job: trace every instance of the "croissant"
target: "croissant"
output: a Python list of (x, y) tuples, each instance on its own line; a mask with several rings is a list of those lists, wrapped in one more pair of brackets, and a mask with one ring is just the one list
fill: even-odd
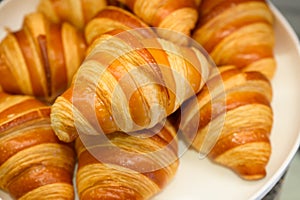
[(274, 58), (274, 28), (273, 30), (274, 19), (273, 15), (267, 4), (264, 0), (254, 0), (250, 1), (238, 0), (230, 1), (226, 0), (203, 0), (199, 10), (199, 20), (192, 37), (201, 44), (209, 53), (217, 66), (228, 65), (234, 65), (246, 71), (258, 71), (262, 73), (266, 76), (271, 79), (274, 75), (276, 68), (276, 62)]
[[(227, 167), (235, 171), (238, 175), (247, 180), (254, 180), (263, 178), (266, 174), (265, 168), (269, 160), (271, 152), (270, 135), (273, 122), (273, 117), (272, 108), (270, 104), (272, 97), (272, 90), (271, 85), (267, 78), (259, 72), (241, 72), (238, 68), (232, 67), (221, 67), (221, 74), (216, 73), (211, 77), (202, 91), (198, 94), (196, 103), (193, 101), (186, 102), (182, 117), (180, 130), (193, 147), (204, 156), (206, 156), (214, 162)], [(221, 75), (221, 81), (218, 79)]]
[(45, 105), (32, 97), (26, 96), (15, 96), (0, 92), (0, 184), (0, 189), (6, 191), (14, 198), (22, 200), (49, 199), (74, 199), (74, 193), (72, 184), (74, 165), (75, 167), (75, 153), (74, 149), (71, 145), (60, 142), (52, 130), (50, 122), (50, 107)]
[(191, 31), (195, 26), (198, 19), (197, 5), (201, 2), (193, 0), (179, 0), (175, 1), (169, 0), (164, 1), (156, 0), (118, 0), (122, 3), (128, 6), (137, 16), (150, 25), (156, 27), (163, 28), (188, 35), (190, 35)]
[(211, 65), (209, 61), (201, 51), (193, 47), (183, 47), (169, 41), (155, 37), (151, 38), (144, 37), (139, 28), (134, 32), (126, 32), (116, 35), (104, 34), (97, 38), (90, 46), (91, 48), (86, 59), (81, 66), (73, 84), (65, 93), (58, 97), (52, 107), (51, 116), (52, 126), (58, 136), (62, 141), (69, 142), (74, 140), (77, 136), (77, 131), (82, 129), (84, 133), (97, 134), (97, 132), (110, 133), (117, 131), (130, 132), (152, 127), (178, 109), (182, 102), (199, 92), (208, 76)]
[(116, 30), (123, 30), (125, 31), (138, 28), (143, 28), (147, 30), (149, 33), (149, 30), (153, 35), (153, 31), (150, 31), (149, 27), (149, 26), (133, 14), (121, 8), (114, 6), (108, 6), (96, 14), (94, 18), (88, 22), (85, 28), (85, 38), (88, 44), (90, 44), (99, 36), (105, 33)]
[(51, 21), (55, 23), (69, 22), (76, 27), (80, 29), (83, 29), (87, 22), (88, 22), (101, 10), (106, 7), (107, 3), (106, 0), (40, 0), (37, 10), (42, 13)]
[(104, 138), (96, 136), (83, 136), (86, 139), (76, 138), (76, 147), (78, 158), (78, 168), (76, 176), (76, 180), (78, 196), (80, 200), (101, 199), (148, 199), (161, 191), (173, 178), (177, 170), (179, 162), (177, 155), (177, 141), (175, 129), (168, 122), (159, 131), (153, 130), (145, 130), (135, 135), (134, 134), (128, 135), (122, 132), (116, 132), (108, 135)]
[(0, 44), (0, 84), (5, 92), (16, 94), (23, 94), (35, 96), (48, 102), (52, 102), (54, 98), (63, 92), (71, 82), (73, 76), (79, 66), (85, 55), (85, 43), (83, 37), (74, 27), (69, 24), (65, 23), (61, 25), (50, 23), (41, 13), (32, 13), (25, 16), (22, 28), (18, 31), (13, 32), (9, 32)]

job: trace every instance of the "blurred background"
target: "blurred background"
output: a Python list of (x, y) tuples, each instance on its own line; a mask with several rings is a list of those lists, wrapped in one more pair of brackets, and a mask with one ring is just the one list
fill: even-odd
[(276, 6), (282, 13), (290, 23), (298, 35), (299, 38), (300, 34), (300, 0), (272, 0), (270, 1), (276, 5)]
[[(296, 200), (300, 199), (300, 190), (299, 186), (300, 174), (300, 152), (298, 149), (298, 152), (295, 156), (285, 176), (280, 193), (276, 196), (275, 200)], [(297, 34), (299, 40), (300, 32), (300, 0), (271, 0), (272, 3), (278, 8), (288, 21), (291, 25)]]

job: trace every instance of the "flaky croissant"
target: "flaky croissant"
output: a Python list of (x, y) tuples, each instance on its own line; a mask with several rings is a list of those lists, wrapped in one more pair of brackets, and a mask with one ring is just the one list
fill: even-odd
[(167, 0), (163, 1), (159, 0), (118, 0), (128, 6), (137, 16), (150, 25), (155, 27), (164, 28), (174, 31), (182, 33), (188, 35), (190, 35), (191, 30), (195, 27), (198, 18), (197, 5), (201, 2), (193, 0), (179, 0), (175, 1), (171, 0)]
[(135, 135), (128, 135), (121, 132), (117, 132), (107, 135), (106, 139), (96, 136), (86, 136), (82, 141), (79, 136), (76, 140), (76, 147), (78, 158), (78, 168), (76, 176), (76, 180), (78, 196), (81, 200), (100, 199), (132, 199), (141, 200), (148, 199), (162, 190), (173, 178), (177, 170), (179, 162), (177, 155), (177, 140), (174, 128), (168, 122), (162, 129), (157, 132), (153, 130), (145, 130)]
[(69, 24), (65, 23), (61, 25), (50, 23), (41, 13), (31, 13), (26, 15), (21, 29), (14, 32), (9, 32), (0, 44), (0, 85), (2, 85), (4, 91), (15, 94), (21, 94), (32, 95), (49, 102), (53, 101), (55, 97), (63, 92), (67, 88), (85, 55), (85, 43), (82, 36), (74, 27)]
[(106, 7), (107, 3), (106, 0), (40, 0), (37, 10), (45, 15), (51, 22), (57, 23), (68, 22), (80, 29), (83, 29), (87, 22), (88, 22), (101, 10)]
[(51, 200), (62, 199), (74, 199), (74, 194), (72, 182), (75, 163), (75, 152), (72, 146), (60, 142), (52, 130), (50, 123), (50, 107), (43, 104), (31, 97), (25, 96), (13, 96), (0, 91), (0, 183), (0, 189), (6, 191), (14, 198), (22, 200), (51, 199)]
[(81, 129), (92, 134), (96, 126), (96, 132), (101, 131), (105, 133), (111, 133), (117, 131), (130, 132), (152, 127), (172, 113), (176, 111), (183, 102), (202, 88), (211, 68), (211, 64), (200, 50), (192, 47), (184, 47), (163, 39), (153, 38), (143, 38), (138, 29), (133, 32), (124, 32), (116, 35), (104, 34), (97, 38), (92, 45), (88, 56), (81, 66), (73, 84), (65, 93), (58, 97), (52, 107), (51, 118), (53, 128), (60, 139), (67, 142), (74, 140), (77, 136), (76, 129)]
[[(272, 89), (270, 83), (267, 78), (258, 72), (242, 72), (236, 68), (232, 67), (220, 67), (222, 81), (218, 82), (217, 73), (211, 78), (201, 92), (197, 95), (197, 103), (186, 102), (184, 114), (181, 118), (181, 131), (196, 150), (203, 154), (208, 154), (208, 158), (215, 162), (232, 169), (244, 179), (254, 180), (263, 178), (266, 174), (265, 168), (269, 160), (271, 152), (270, 135), (273, 122), (273, 115), (270, 103), (272, 98)], [(206, 145), (210, 143), (212, 145), (211, 149)], [(194, 132), (195, 128), (198, 131)]]
[(201, 44), (208, 51), (215, 62), (217, 66), (226, 65), (234, 65), (246, 71), (259, 71), (269, 78), (273, 77), (276, 67), (276, 63), (273, 52), (274, 46), (274, 32), (273, 27), (274, 19), (273, 15), (266, 2), (263, 0), (255, 1), (257, 0), (236, 0), (232, 1), (224, 0), (203, 0), (199, 12), (199, 19), (198, 24), (193, 34), (193, 38)]

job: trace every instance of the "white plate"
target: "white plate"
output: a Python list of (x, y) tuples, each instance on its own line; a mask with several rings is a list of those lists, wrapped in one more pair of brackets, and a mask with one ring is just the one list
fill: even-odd
[[(280, 179), (296, 152), (300, 143), (300, 137), (299, 133), (300, 127), (300, 53), (298, 40), (294, 32), (285, 19), (274, 6), (270, 5), (276, 17), (275, 32), (276, 30), (276, 46), (275, 53), (278, 64), (278, 68), (275, 76), (273, 80), (274, 94), (274, 98), (272, 103), (274, 111), (274, 125), (271, 138), (273, 149), (272, 155), (269, 163), (267, 167), (267, 175), (263, 180), (257, 181), (244, 181), (231, 171), (227, 169), (212, 163), (208, 159), (199, 160), (197, 154), (193, 151), (187, 151), (181, 159), (181, 164), (178, 172), (175, 178), (162, 193), (153, 198), (156, 200), (183, 199), (195, 200), (193, 199), (255, 199), (263, 197), (276, 183)], [(21, 27), (24, 14), (33, 11), (39, 0), (28, 0), (24, 1), (16, 0), (6, 0), (0, 4), (0, 40), (5, 36), (4, 28), (8, 26), (11, 30), (15, 30)], [(0, 199), (10, 199), (6, 194), (0, 191)]]

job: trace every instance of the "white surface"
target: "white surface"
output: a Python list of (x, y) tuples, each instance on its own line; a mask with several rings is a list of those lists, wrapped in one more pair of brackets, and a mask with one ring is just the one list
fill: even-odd
[[(278, 63), (278, 68), (273, 81), (274, 93), (273, 107), (274, 109), (274, 125), (271, 138), (273, 149), (271, 158), (267, 168), (268, 175), (262, 180), (258, 181), (245, 181), (241, 179), (234, 173), (227, 169), (212, 163), (208, 159), (199, 160), (197, 154), (193, 151), (187, 151), (181, 159), (181, 164), (178, 172), (175, 178), (163, 192), (153, 198), (156, 200), (165, 200), (169, 199), (176, 200), (187, 199), (191, 200), (198, 199), (255, 199), (264, 196), (273, 186), (278, 181), (293, 157), (298, 148), (300, 141), (299, 131), (300, 129), (300, 77), (300, 57), (298, 41), (294, 33), (289, 25), (279, 12), (273, 8), (276, 19), (276, 47), (275, 52)], [(24, 1), (16, 0), (6, 0), (0, 6), (0, 38), (5, 36), (4, 27), (8, 27), (14, 30), (20, 27), (24, 13), (34, 10), (38, 0), (28, 0)], [(8, 199), (7, 195), (0, 191), (0, 198), (4, 199)]]

